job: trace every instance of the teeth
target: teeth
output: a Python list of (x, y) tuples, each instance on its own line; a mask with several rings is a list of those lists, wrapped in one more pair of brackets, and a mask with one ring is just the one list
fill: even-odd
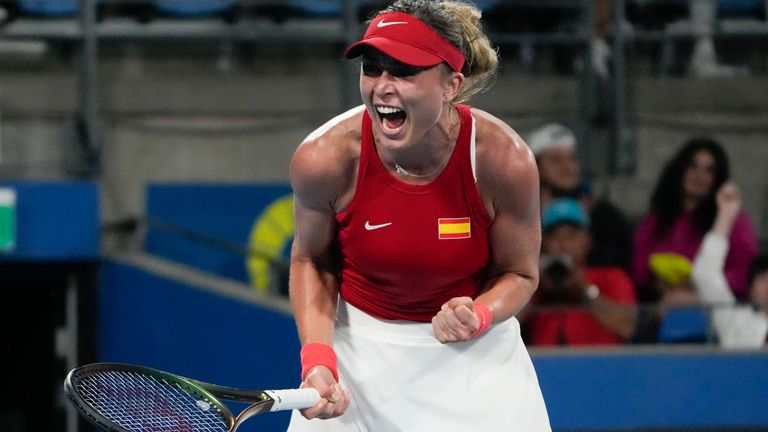
[(381, 106), (377, 106), (376, 108), (379, 114), (392, 114), (400, 112), (404, 111), (403, 110), (398, 108)]

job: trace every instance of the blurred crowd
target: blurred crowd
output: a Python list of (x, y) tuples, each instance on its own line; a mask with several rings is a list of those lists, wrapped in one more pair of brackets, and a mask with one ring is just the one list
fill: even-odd
[[(609, 0), (537, 2), (509, 0), (472, 0), (483, 12), (489, 34), (519, 34), (527, 36), (514, 43), (518, 62), (525, 69), (534, 70), (543, 56), (551, 59), (548, 69), (571, 72), (583, 70), (588, 64), (598, 77), (607, 78), (612, 72), (612, 41), (619, 32), (628, 38), (644, 32), (662, 32), (664, 43), (653, 45), (659, 67), (667, 72), (675, 68), (686, 74), (705, 77), (744, 74), (750, 71), (749, 59), (733, 55), (733, 50), (721, 48), (717, 36), (722, 30), (721, 20), (731, 20), (738, 27), (737, 32), (747, 34), (755, 29), (754, 22), (765, 26), (768, 3), (764, 0), (629, 0), (619, 3)], [(173, 18), (218, 17), (231, 24), (250, 17), (268, 18), (280, 23), (295, 18), (340, 18), (345, 16), (345, 2), (340, 0), (260, 0), (245, 2), (234, 0), (94, 0), (97, 21), (109, 18), (126, 18), (146, 23), (156, 18)], [(0, 0), (0, 23), (24, 16), (42, 18), (73, 16), (80, 12), (81, 0)], [(357, 0), (353, 13), (361, 23), (372, 13), (387, 4), (389, 0)], [(559, 43), (545, 47), (538, 43), (536, 35), (559, 35), (565, 38)], [(572, 41), (581, 39), (582, 34), (588, 35), (588, 50), (574, 49)], [(623, 5), (624, 11), (616, 15), (615, 5)], [(548, 50), (553, 56), (545, 56), (540, 53)]]
[[(749, 215), (743, 210), (739, 186), (731, 180), (728, 157), (720, 143), (709, 137), (694, 137), (684, 143), (661, 171), (646, 211), (640, 219), (628, 218), (608, 197), (596, 193), (582, 172), (577, 155), (578, 145), (574, 132), (562, 124), (547, 124), (525, 136), (537, 161), (541, 184), (542, 238), (540, 286), (529, 306), (520, 316), (529, 345), (602, 345), (667, 342), (717, 343), (731, 347), (764, 347), (768, 330), (768, 253), (759, 250), (758, 236)], [(745, 69), (723, 62), (714, 40), (721, 19), (737, 18), (766, 23), (768, 2), (761, 0), (627, 0), (624, 19), (616, 19), (613, 0), (592, 0), (589, 65), (600, 78), (611, 74), (611, 38), (619, 32), (627, 34), (643, 31), (687, 31), (693, 41), (685, 72), (697, 76), (715, 76), (745, 73)], [(291, 15), (330, 16), (342, 14), (342, 1), (247, 2), (252, 8), (244, 11), (240, 2), (230, 0), (180, 1), (173, 0), (110, 2), (95, 0), (100, 15), (127, 15), (144, 22), (161, 15), (182, 16), (213, 15), (232, 22), (249, 13), (265, 14), (279, 20)], [(544, 2), (476, 1), (485, 11), (491, 32), (537, 33), (566, 31), (585, 24), (573, 11), (581, 2), (571, 7), (547, 8)], [(22, 15), (47, 17), (77, 14), (81, 0), (60, 1), (4, 0), (0, 2), (0, 21), (10, 21)], [(359, 1), (358, 17), (362, 18), (388, 1)], [(532, 62), (531, 45), (520, 43), (520, 63)], [(567, 57), (568, 68), (584, 67), (586, 62)]]
[(750, 217), (743, 209), (739, 187), (730, 178), (729, 160), (721, 144), (709, 137), (694, 137), (684, 143), (662, 169), (645, 214), (638, 220), (630, 220), (605, 197), (597, 196), (582, 175), (578, 160), (576, 137), (570, 129), (560, 124), (548, 124), (530, 133), (526, 139), (538, 163), (541, 186), (542, 226), (543, 231), (539, 288), (527, 310), (519, 317), (524, 325), (524, 336), (530, 345), (611, 345), (631, 343), (717, 343), (729, 347), (760, 347), (766, 345), (768, 332), (768, 253), (760, 251), (758, 237)]

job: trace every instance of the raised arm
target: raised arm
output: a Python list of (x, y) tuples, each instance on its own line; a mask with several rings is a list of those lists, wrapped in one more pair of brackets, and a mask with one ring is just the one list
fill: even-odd
[(706, 235), (693, 263), (692, 278), (695, 289), (703, 302), (717, 304), (730, 304), (735, 303), (736, 299), (732, 292), (724, 272), (725, 263), (729, 248), (729, 240), (734, 223), (741, 208), (741, 200), (739, 188), (733, 182), (727, 182), (719, 190), (716, 197), (718, 208), (717, 216), (710, 231)]

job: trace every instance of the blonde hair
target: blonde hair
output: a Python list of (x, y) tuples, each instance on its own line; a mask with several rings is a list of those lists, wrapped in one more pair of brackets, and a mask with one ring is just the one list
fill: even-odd
[(465, 57), (465, 62), (461, 72), (465, 77), (465, 84), (454, 102), (461, 103), (470, 100), (472, 96), (487, 90), (491, 86), (498, 67), (498, 55), (497, 50), (493, 48), (487, 36), (482, 29), (481, 21), (482, 13), (476, 6), (462, 1), (454, 0), (397, 0), (381, 12), (402, 12), (412, 15), (425, 23), (436, 32), (461, 50)]

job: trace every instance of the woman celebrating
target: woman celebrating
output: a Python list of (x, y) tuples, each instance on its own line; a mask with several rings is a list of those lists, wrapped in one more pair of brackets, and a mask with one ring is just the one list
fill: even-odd
[(296, 230), (291, 259), (290, 296), (301, 341), (302, 385), (317, 388), (323, 399), (316, 405), (293, 415), (289, 431), (381, 431), (466, 429), (548, 431), (550, 427), (538, 381), (514, 316), (528, 301), (538, 284), (538, 254), (541, 241), (538, 178), (535, 162), (525, 143), (509, 126), (489, 114), (460, 103), (484, 88), (496, 70), (497, 56), (480, 26), (480, 11), (473, 6), (455, 1), (398, 0), (375, 16), (362, 39), (345, 50), (346, 58), (362, 57), (360, 87), (363, 105), (335, 118), (314, 132), (299, 146), (291, 163), (290, 177), (296, 198)]
[[(699, 249), (705, 235), (713, 225), (717, 212), (716, 193), (729, 178), (729, 165), (727, 156), (720, 144), (710, 138), (694, 138), (681, 148), (664, 168), (651, 199), (650, 211), (639, 224), (635, 233), (633, 259), (633, 277), (640, 298), (646, 301), (656, 301), (660, 294), (654, 290), (649, 265), (650, 255), (660, 252), (681, 254), (692, 261)], [(748, 268), (758, 249), (757, 237), (748, 216), (742, 211), (737, 215), (729, 237), (730, 249), (725, 264), (725, 274), (730, 286), (737, 298), (744, 299), (747, 294)]]

